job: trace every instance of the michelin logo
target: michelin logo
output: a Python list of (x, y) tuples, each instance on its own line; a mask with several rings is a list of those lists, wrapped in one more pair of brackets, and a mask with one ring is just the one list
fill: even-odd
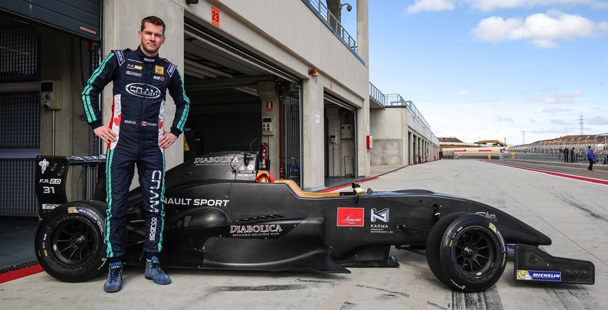
[(561, 282), (561, 272), (547, 271), (539, 271), (521, 270), (517, 270), (516, 277), (517, 280), (530, 281), (542, 281)]

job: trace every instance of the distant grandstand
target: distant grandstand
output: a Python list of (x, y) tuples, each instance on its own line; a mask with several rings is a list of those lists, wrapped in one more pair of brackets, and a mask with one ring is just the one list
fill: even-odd
[(514, 153), (515, 158), (554, 158), (558, 160), (562, 157), (566, 147), (570, 153), (570, 157), (574, 156), (574, 161), (586, 161), (586, 156), (589, 146), (593, 147), (596, 157), (605, 158), (608, 153), (608, 147), (607, 143), (608, 137), (607, 133), (592, 135), (569, 135), (553, 139), (537, 141), (533, 143), (513, 146), (509, 147), (509, 151)]
[(440, 158), (453, 159), (468, 158), (488, 158), (488, 156), (495, 158), (499, 158), (502, 154), (506, 152), (508, 145), (498, 140), (483, 140), (472, 143), (463, 142), (459, 139), (454, 137), (445, 137), (443, 138), (438, 138), (440, 142)]

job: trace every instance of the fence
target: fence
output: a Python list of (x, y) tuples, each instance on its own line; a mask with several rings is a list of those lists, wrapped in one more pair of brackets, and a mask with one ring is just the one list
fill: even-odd
[[(517, 152), (507, 153), (506, 159), (529, 160), (537, 161), (556, 162), (560, 162), (577, 164), (588, 164), (589, 162), (587, 158), (587, 152), (578, 152), (570, 153), (566, 156), (564, 152), (538, 153), (540, 152), (527, 152)], [(607, 165), (608, 159), (608, 154), (604, 152), (599, 152), (594, 154), (595, 156), (595, 164), (602, 165)]]

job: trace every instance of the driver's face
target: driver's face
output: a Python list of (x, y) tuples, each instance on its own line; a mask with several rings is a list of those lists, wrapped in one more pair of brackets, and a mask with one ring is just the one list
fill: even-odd
[(160, 26), (147, 22), (144, 25), (144, 30), (137, 33), (140, 39), (142, 51), (149, 57), (155, 57), (158, 53), (158, 51), (164, 42), (165, 40), (164, 33), (163, 35), (164, 27)]

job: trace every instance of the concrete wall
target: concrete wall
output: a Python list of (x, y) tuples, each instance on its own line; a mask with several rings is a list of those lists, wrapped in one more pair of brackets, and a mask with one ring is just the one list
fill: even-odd
[[(304, 138), (302, 163), (304, 179), (303, 188), (315, 188), (324, 185), (324, 132), (323, 93), (328, 92), (358, 108), (358, 140), (360, 147), (358, 151), (358, 175), (369, 175), (369, 154), (364, 148), (365, 136), (369, 134), (368, 90), (369, 70), (326, 26), (301, 0), (291, 0), (278, 2), (273, 0), (246, 1), (228, 0), (223, 2), (213, 1), (201, 1), (197, 4), (186, 6), (187, 15), (207, 24), (211, 24), (211, 6), (220, 11), (220, 27), (211, 26), (226, 37), (270, 60), (303, 80), (303, 107), (304, 111), (303, 134)], [(313, 77), (308, 75), (308, 69), (317, 69), (320, 75)]]
[(370, 161), (372, 165), (407, 165), (421, 162), (418, 157), (419, 155), (422, 162), (431, 161), (438, 158), (439, 146), (439, 142), (432, 132), (426, 127), (405, 107), (397, 108), (371, 109), (370, 116), (371, 133), (374, 141), (374, 146), (372, 150)]
[(406, 109), (370, 109), (370, 116), (371, 133), (373, 137), (373, 147), (371, 150), (371, 165), (406, 165), (408, 156), (406, 151), (407, 143), (407, 138), (406, 131), (407, 125), (405, 113)]
[[(159, 53), (183, 69), (183, 21), (185, 15), (214, 29), (223, 36), (282, 67), (303, 81), (303, 154), (302, 163), (305, 189), (324, 186), (324, 132), (323, 93), (327, 91), (360, 109), (358, 113), (359, 170), (359, 176), (369, 175), (369, 152), (362, 147), (369, 132), (368, 90), (369, 70), (326, 26), (301, 0), (276, 1), (272, 0), (242, 1), (238, 0), (210, 1), (201, 1), (197, 4), (187, 5), (182, 0), (133, 0), (129, 1), (105, 0), (104, 5), (104, 55), (113, 49), (135, 48), (138, 44), (137, 32), (140, 20), (147, 15), (158, 15), (167, 23), (166, 41)], [(167, 169), (181, 162), (182, 148), (173, 147), (167, 151)], [(109, 118), (111, 105), (111, 86), (104, 94), (104, 116)], [(220, 27), (211, 24), (211, 7), (220, 10)], [(172, 120), (174, 109), (172, 103), (168, 101), (166, 111), (168, 122)], [(315, 77), (308, 76), (308, 69), (318, 69), (319, 75)], [(176, 145), (183, 144), (181, 136)]]
[[(162, 18), (166, 24), (165, 36), (166, 40), (160, 50), (159, 55), (177, 65), (183, 76), (184, 48), (183, 8), (177, 4), (184, 1), (148, 0), (133, 0), (129, 1), (111, 0), (104, 0), (104, 25), (103, 58), (112, 50), (129, 48), (136, 49), (140, 43), (138, 36), (141, 21), (145, 16), (156, 15)], [(183, 161), (183, 134), (178, 139), (173, 146), (165, 150), (166, 166), (168, 170)], [(103, 95), (103, 117), (105, 122), (109, 121), (111, 117), (112, 97), (112, 82), (106, 86)], [(172, 124), (175, 112), (175, 106), (172, 98), (168, 94), (165, 107), (165, 124)]]

